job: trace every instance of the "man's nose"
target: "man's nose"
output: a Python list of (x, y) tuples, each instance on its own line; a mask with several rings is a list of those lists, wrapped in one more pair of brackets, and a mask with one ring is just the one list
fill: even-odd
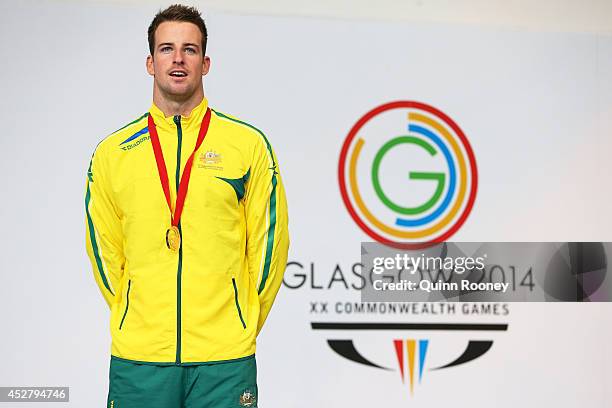
[(183, 54), (181, 50), (175, 50), (173, 57), (174, 63), (180, 64), (184, 63), (184, 61)]

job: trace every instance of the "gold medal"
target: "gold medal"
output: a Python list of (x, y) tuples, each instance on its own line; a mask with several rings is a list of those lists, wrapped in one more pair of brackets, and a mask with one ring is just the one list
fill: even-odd
[(166, 235), (166, 241), (167, 247), (171, 250), (175, 252), (179, 250), (181, 243), (181, 236), (178, 227), (174, 226), (172, 226), (167, 230)]

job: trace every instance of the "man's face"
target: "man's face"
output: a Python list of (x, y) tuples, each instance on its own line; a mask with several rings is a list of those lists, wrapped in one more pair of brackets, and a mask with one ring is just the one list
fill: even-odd
[(161, 96), (171, 100), (180, 101), (189, 99), (197, 90), (202, 88), (202, 76), (207, 74), (210, 66), (210, 58), (203, 56), (202, 43), (202, 34), (196, 25), (188, 22), (181, 22), (172, 21), (161, 23), (155, 31), (155, 44), (153, 56), (147, 56), (147, 72), (154, 77), (154, 86)]

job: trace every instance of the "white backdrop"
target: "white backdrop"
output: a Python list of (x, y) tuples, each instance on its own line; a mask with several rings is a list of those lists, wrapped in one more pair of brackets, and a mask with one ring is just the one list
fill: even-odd
[[(612, 402), (611, 304), (509, 304), (509, 314), (473, 316), (461, 313), (437, 315), (347, 315), (334, 312), (335, 302), (358, 302), (359, 293), (337, 282), (327, 288), (337, 264), (351, 284), (359, 281), (350, 269), (359, 261), (359, 241), (370, 240), (351, 219), (340, 198), (337, 176), (339, 150), (351, 126), (370, 109), (392, 100), (415, 100), (434, 105), (452, 117), (467, 134), (477, 159), (480, 181), (474, 210), (454, 239), (468, 241), (612, 241), (612, 184), (607, 180), (612, 171), (612, 36), (493, 29), (462, 25), (355, 22), (298, 18), (240, 16), (206, 12), (212, 70), (205, 80), (205, 92), (212, 106), (256, 125), (267, 134), (280, 160), (288, 197), (292, 242), (289, 261), (302, 263), (309, 281), (298, 289), (283, 288), (258, 343), (260, 399), (262, 407), (299, 407), (440, 406), (444, 404), (477, 407), (607, 407)], [(0, 298), (4, 328), (0, 343), (0, 386), (71, 386), (71, 407), (97, 407), (105, 404), (108, 379), (109, 332), (107, 307), (96, 289), (84, 246), (84, 182), (90, 156), (98, 140), (149, 109), (153, 81), (145, 73), (146, 29), (158, 6), (136, 6), (59, 3), (0, 3), (0, 75), (2, 79), (0, 156), (2, 248)], [(391, 339), (430, 339), (429, 369), (459, 356), (468, 339), (495, 340), (490, 352), (470, 363), (440, 371), (426, 371), (412, 396), (396, 371), (377, 370), (341, 358), (325, 343), (330, 339), (353, 339), (357, 349), (373, 361), (397, 370)], [(311, 321), (468, 322), (509, 324), (507, 331), (498, 333), (400, 332), (327, 332), (311, 330)], [(329, 301), (330, 314), (311, 314), (310, 302)], [(286, 273), (287, 284), (296, 286), (301, 271), (293, 265)], [(324, 289), (311, 289), (311, 263), (315, 282)]]

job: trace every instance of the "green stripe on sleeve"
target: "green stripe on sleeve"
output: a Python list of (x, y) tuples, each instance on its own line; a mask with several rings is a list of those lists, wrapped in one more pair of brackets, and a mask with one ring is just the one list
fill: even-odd
[(89, 204), (91, 197), (89, 182), (88, 180), (85, 202), (86, 213), (89, 231), (89, 234), (94, 256), (98, 270), (102, 281), (107, 290), (114, 296), (114, 294), (111, 289), (106, 278), (101, 258), (100, 257), (97, 241), (95, 235), (95, 231), (92, 219), (89, 210)]
[(265, 286), (266, 281), (269, 275), (271, 261), (273, 249), (274, 241), (276, 218), (276, 191), (277, 181), (275, 173), (272, 178), (272, 184), (273, 186), (270, 198), (269, 211), (270, 224), (269, 225), (265, 260), (262, 277), (258, 291), (258, 294), (261, 294)]

